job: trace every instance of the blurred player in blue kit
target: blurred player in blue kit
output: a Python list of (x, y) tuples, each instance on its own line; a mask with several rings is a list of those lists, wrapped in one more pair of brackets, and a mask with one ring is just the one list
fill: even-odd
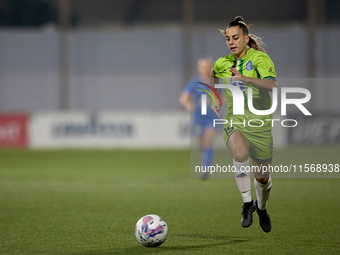
[[(206, 112), (206, 115), (202, 115), (201, 108), (201, 97), (204, 93), (209, 101), (210, 97), (203, 89), (208, 89), (207, 87), (201, 84), (202, 83), (209, 84), (210, 73), (212, 69), (212, 61), (208, 58), (202, 58), (198, 60), (197, 68), (199, 75), (188, 82), (185, 88), (180, 97), (180, 102), (186, 109), (192, 113), (191, 118), (193, 131), (195, 135), (198, 139), (198, 143), (199, 147), (202, 151), (202, 166), (207, 170), (207, 166), (211, 165), (213, 158), (213, 143), (215, 139), (216, 134), (216, 130), (213, 126), (213, 121), (216, 117), (216, 114), (212, 111), (210, 111), (210, 107)], [(202, 178), (208, 178), (208, 171), (203, 173)]]

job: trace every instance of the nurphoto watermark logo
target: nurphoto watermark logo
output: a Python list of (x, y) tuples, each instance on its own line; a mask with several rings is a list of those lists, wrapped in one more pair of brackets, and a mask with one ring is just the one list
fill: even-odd
[[(310, 91), (304, 88), (294, 87), (281, 87), (281, 116), (287, 116), (287, 105), (294, 105), (306, 116), (310, 116), (312, 115), (306, 108), (303, 104), (307, 103), (311, 99), (311, 95)], [(232, 93), (233, 99), (233, 115), (244, 115), (245, 104), (245, 100), (243, 92), (245, 89), (244, 83), (240, 85), (219, 84), (215, 84), (215, 88), (221, 88), (228, 89)], [(270, 109), (264, 110), (260, 110), (256, 109), (253, 105), (253, 92), (251, 87), (248, 87), (247, 105), (251, 113), (261, 116), (265, 115), (269, 115), (275, 112), (277, 108), (278, 104), (278, 88), (273, 88), (272, 93), (272, 105)], [(246, 128), (246, 124), (250, 127), (258, 128), (263, 126), (265, 121), (271, 122), (272, 127), (274, 127), (274, 122), (279, 121), (283, 127), (293, 127), (297, 126), (298, 122), (294, 119), (267, 119), (263, 120), (259, 119), (251, 119), (247, 121), (244, 118), (243, 122), (234, 123), (230, 119), (230, 126), (233, 126), (233, 124), (241, 124)], [(201, 114), (206, 116), (207, 102), (207, 95), (202, 93), (201, 100)], [(224, 125), (228, 123), (228, 120), (224, 119), (214, 119), (213, 124), (214, 128), (217, 125), (222, 124)], [(295, 93), (302, 94), (305, 96), (302, 98), (287, 98), (287, 93)], [(216, 90), (210, 86), (203, 83), (199, 83), (210, 88), (220, 101), (222, 106), (222, 102)], [(208, 93), (216, 105), (216, 100), (208, 90), (200, 88)], [(260, 125), (254, 125), (253, 122), (260, 123)], [(294, 123), (289, 125), (288, 123)]]

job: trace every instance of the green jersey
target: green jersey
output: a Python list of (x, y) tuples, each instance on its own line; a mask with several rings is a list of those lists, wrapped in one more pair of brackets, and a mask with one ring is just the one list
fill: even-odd
[[(272, 121), (267, 121), (267, 119), (272, 119), (272, 114), (268, 115), (256, 115), (251, 112), (248, 107), (248, 88), (252, 88), (253, 107), (258, 110), (267, 110), (271, 108), (272, 104), (269, 91), (246, 83), (245, 86), (240, 86), (240, 88), (243, 92), (245, 101), (244, 115), (233, 115), (233, 99), (231, 91), (229, 89), (225, 89), (225, 94), (228, 105), (228, 114), (225, 118), (229, 121), (228, 126), (230, 126), (231, 119), (234, 127), (243, 132), (249, 133), (252, 132), (261, 132), (267, 130), (271, 130), (272, 126)], [(231, 54), (225, 57), (222, 57), (217, 60), (214, 65), (214, 76), (222, 79), (224, 84), (230, 84), (229, 79), (233, 74), (229, 71), (229, 67), (234, 67), (242, 74), (247, 77), (263, 79), (272, 79), (276, 80), (276, 72), (273, 63), (267, 54), (250, 48), (246, 54), (241, 59), (237, 59)], [(251, 121), (248, 126), (248, 121), (255, 119), (259, 121)], [(259, 126), (257, 127), (250, 127), (252, 126)], [(238, 123), (240, 124), (233, 124)]]

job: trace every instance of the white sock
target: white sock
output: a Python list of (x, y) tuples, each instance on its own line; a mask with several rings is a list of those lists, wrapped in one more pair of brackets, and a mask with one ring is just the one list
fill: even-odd
[(269, 174), (269, 179), (267, 183), (266, 184), (262, 184), (257, 181), (255, 177), (254, 180), (254, 184), (256, 192), (257, 197), (258, 207), (261, 211), (262, 210), (266, 209), (267, 201), (268, 201), (271, 188), (272, 184), (271, 177)]
[[(250, 175), (251, 175), (250, 171), (248, 172), (244, 170), (247, 169), (248, 169), (249, 163), (249, 159), (247, 162), (241, 163), (237, 162), (234, 160), (233, 159), (233, 163), (236, 168), (235, 175), (236, 181), (238, 188), (241, 193), (242, 197), (244, 203), (253, 201), (252, 200), (251, 195), (251, 188)], [(242, 170), (241, 168), (242, 166)]]

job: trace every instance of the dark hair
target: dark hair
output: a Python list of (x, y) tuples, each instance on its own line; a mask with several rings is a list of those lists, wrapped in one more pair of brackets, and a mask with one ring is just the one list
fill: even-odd
[[(242, 30), (244, 35), (249, 35), (249, 40), (248, 45), (249, 47), (254, 49), (255, 50), (261, 51), (266, 53), (266, 51), (261, 47), (264, 45), (265, 45), (261, 39), (255, 35), (251, 34), (249, 34), (249, 25), (246, 24), (241, 16), (236, 16), (235, 19), (228, 24), (227, 29), (230, 27), (232, 27), (239, 26)], [(226, 30), (220, 30), (222, 34), (226, 36)]]

